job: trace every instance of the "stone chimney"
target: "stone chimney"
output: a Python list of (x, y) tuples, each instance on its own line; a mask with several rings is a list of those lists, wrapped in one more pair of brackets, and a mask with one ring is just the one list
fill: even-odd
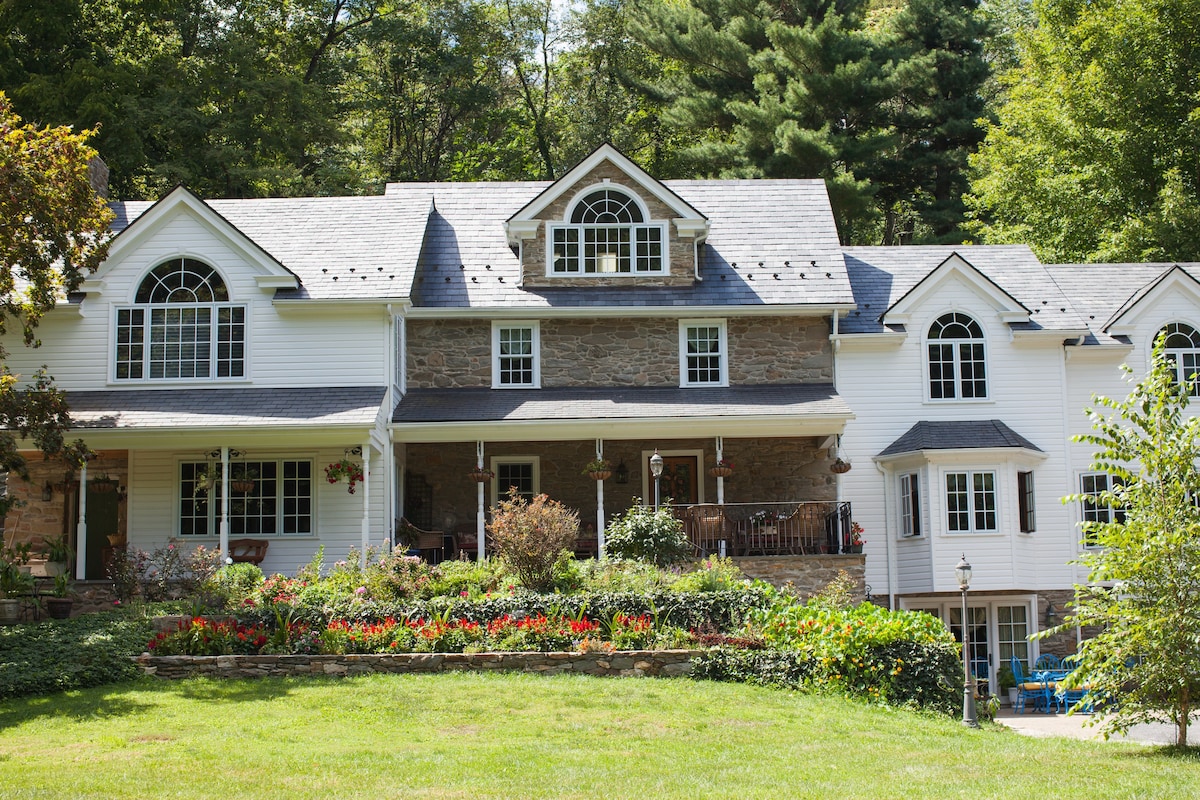
[(90, 160), (88, 166), (88, 173), (89, 181), (95, 192), (101, 197), (108, 200), (108, 192), (109, 169), (101, 157), (97, 155)]

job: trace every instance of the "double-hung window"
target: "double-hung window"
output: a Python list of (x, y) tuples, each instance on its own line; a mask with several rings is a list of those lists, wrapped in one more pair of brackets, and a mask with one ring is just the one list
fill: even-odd
[(913, 473), (900, 475), (899, 482), (900, 508), (900, 521), (901, 535), (905, 537), (921, 536), (921, 515), (919, 474)]
[(947, 521), (947, 530), (951, 532), (993, 532), (998, 530), (997, 504), (994, 471), (963, 471), (945, 473)]
[(535, 457), (496, 457), (491, 460), (491, 467), (495, 475), (495, 501), (507, 499), (512, 491), (526, 500), (531, 500), (539, 493), (539, 459)]
[(681, 322), (679, 332), (681, 386), (688, 387), (711, 386), (728, 386), (728, 361), (726, 328), (724, 320), (695, 320)]
[(540, 330), (537, 322), (495, 322), (492, 331), (492, 388), (540, 388)]
[(548, 226), (551, 239), (550, 269), (551, 275), (589, 275), (662, 274), (666, 272), (665, 224), (648, 220), (640, 204), (630, 195), (616, 188), (602, 188), (588, 193), (574, 204), (566, 221)]
[(140, 284), (133, 305), (116, 310), (114, 376), (118, 380), (182, 380), (243, 378), (245, 374), (246, 311), (244, 306), (230, 303), (226, 285), (213, 268), (195, 259), (181, 258), (166, 262), (154, 268)]
[(985, 343), (982, 329), (978, 322), (967, 315), (955, 312), (941, 316), (931, 325), (928, 336), (929, 395), (931, 399), (979, 399), (988, 397), (986, 373)]
[[(1117, 483), (1114, 477), (1106, 473), (1086, 473), (1081, 476), (1081, 517), (1084, 523), (1105, 524), (1114, 522), (1123, 523), (1125, 519), (1124, 509), (1112, 503), (1106, 495), (1115, 489)], [(1084, 542), (1086, 546), (1096, 546), (1094, 534), (1085, 524), (1085, 535)]]
[[(305, 536), (313, 533), (314, 510), (313, 505), (313, 462), (305, 458), (240, 462), (230, 465), (229, 532), (230, 536)], [(217, 536), (222, 503), (222, 482), (219, 469), (203, 462), (185, 462), (180, 465), (180, 500), (179, 531), (182, 536)]]

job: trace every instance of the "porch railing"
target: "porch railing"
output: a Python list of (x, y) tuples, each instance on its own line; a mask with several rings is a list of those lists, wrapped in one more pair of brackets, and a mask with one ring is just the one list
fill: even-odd
[(861, 546), (853, 544), (850, 503), (845, 501), (801, 501), (783, 502), (677, 505), (673, 507), (676, 515), (682, 520), (689, 539), (700, 555), (803, 555), (848, 553), (861, 551)]

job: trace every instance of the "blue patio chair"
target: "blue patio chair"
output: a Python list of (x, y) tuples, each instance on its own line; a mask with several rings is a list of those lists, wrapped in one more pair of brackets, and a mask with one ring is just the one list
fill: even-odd
[(1026, 701), (1033, 699), (1035, 711), (1040, 704), (1043, 708), (1049, 709), (1050, 696), (1046, 680), (1036, 680), (1032, 677), (1024, 674), (1023, 664), (1015, 655), (1011, 659), (1011, 670), (1013, 674), (1017, 691), (1017, 699), (1015, 709), (1017, 713), (1024, 713)]
[(1044, 653), (1039, 656), (1035, 662), (1033, 672), (1059, 670), (1062, 668), (1061, 660), (1055, 655), (1048, 653)]
[[(1063, 687), (1058, 690), (1057, 696), (1065, 711), (1069, 711), (1077, 706), (1080, 713), (1093, 713), (1094, 709), (1093, 698), (1090, 685), (1086, 683), (1080, 686), (1069, 688)], [(1079, 654), (1073, 654), (1062, 659), (1061, 666), (1066, 673), (1077, 669)]]

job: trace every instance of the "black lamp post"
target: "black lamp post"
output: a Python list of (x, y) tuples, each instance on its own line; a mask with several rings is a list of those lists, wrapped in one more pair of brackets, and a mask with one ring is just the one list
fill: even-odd
[(968, 619), (967, 595), (972, 575), (972, 569), (964, 554), (955, 568), (955, 575), (962, 594), (962, 636), (964, 677), (963, 725), (974, 728), (979, 727), (976, 715), (975, 696), (975, 682), (970, 663), (970, 637)]
[(659, 510), (660, 498), (660, 477), (663, 471), (664, 465), (663, 459), (656, 449), (650, 460), (650, 467), (655, 483), (655, 510)]

